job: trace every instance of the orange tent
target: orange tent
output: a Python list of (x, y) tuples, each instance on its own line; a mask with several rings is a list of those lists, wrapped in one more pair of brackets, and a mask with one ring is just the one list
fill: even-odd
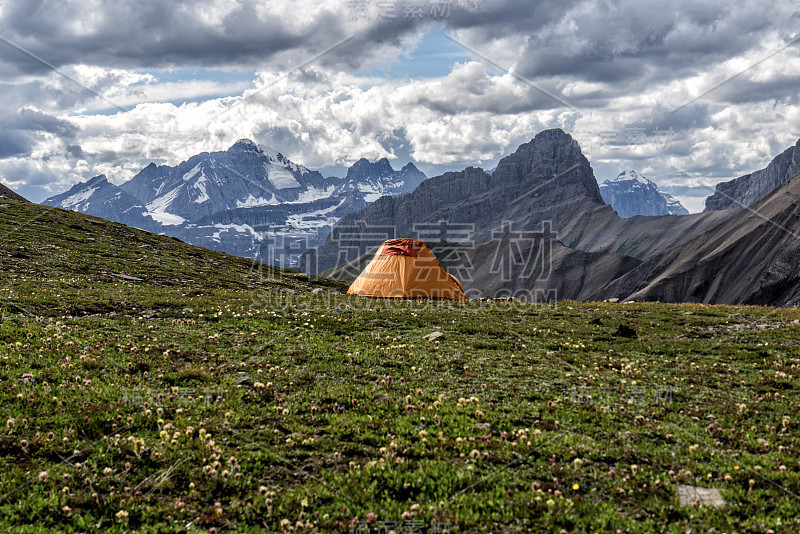
[(436, 298), (456, 300), (467, 300), (463, 287), (457, 278), (446, 271), (441, 265), (428, 246), (422, 241), (416, 239), (405, 238), (385, 241), (378, 249), (374, 257), (363, 271), (350, 286), (347, 293), (370, 297), (399, 298)]

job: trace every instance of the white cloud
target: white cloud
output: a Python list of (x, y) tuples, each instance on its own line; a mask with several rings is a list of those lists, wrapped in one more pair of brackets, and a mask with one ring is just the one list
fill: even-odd
[[(199, 152), (225, 149), (244, 136), (269, 145), (309, 168), (349, 164), (360, 158), (410, 158), (438, 169), (476, 164), (488, 166), (545, 127), (562, 127), (580, 142), (602, 181), (617, 169), (637, 169), (658, 183), (712, 184), (761, 167), (800, 136), (797, 88), (800, 57), (792, 46), (707, 94), (702, 94), (778, 49), (791, 37), (798, 7), (784, 0), (767, 9), (748, 1), (722, 6), (713, 3), (580, 0), (531, 4), (526, 0), (501, 0), (487, 5), (453, 1), (450, 14), (436, 23), (513, 73), (504, 73), (475, 57), (433, 77), (420, 80), (357, 76), (371, 67), (392, 62), (402, 67), (432, 20), (381, 17), (371, 2), (367, 16), (353, 16), (353, 5), (347, 1), (278, 3), (209, 1), (187, 6), (150, 1), (99, 4), (88, 10), (66, 2), (35, 14), (20, 1), (3, 7), (5, 32), (52, 62), (81, 86), (53, 73), (8, 47), (0, 48), (0, 60), (14, 75), (0, 89), (8, 113), (0, 118), (0, 179), (26, 189), (35, 201), (102, 172), (119, 184), (150, 162), (175, 164)], [(255, 80), (219, 77), (164, 82), (149, 70), (163, 66), (257, 69)], [(353, 42), (286, 78), (283, 73), (349, 34)], [(24, 28), (37, 22), (52, 34), (23, 34)], [(577, 110), (569, 109), (536, 87), (567, 99)], [(94, 92), (131, 111), (120, 113)], [(698, 100), (677, 112), (672, 111), (697, 96)], [(535, 86), (520, 81), (514, 73), (530, 79)], [(23, 120), (13, 113), (29, 110)]]

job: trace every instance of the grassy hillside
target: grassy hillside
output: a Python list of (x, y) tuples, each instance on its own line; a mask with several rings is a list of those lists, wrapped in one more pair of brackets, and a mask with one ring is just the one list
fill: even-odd
[[(5, 201), (0, 203), (0, 314), (0, 425), (0, 531), (284, 532), (526, 532), (800, 531), (799, 310), (695, 305), (576, 303), (540, 306), (495, 302), (376, 301), (326, 292), (343, 286), (271, 268), (255, 269), (249, 262), (73, 213)], [(727, 508), (681, 507), (676, 494), (677, 484), (721, 488)], [(435, 330), (444, 334), (434, 341), (423, 338)]]

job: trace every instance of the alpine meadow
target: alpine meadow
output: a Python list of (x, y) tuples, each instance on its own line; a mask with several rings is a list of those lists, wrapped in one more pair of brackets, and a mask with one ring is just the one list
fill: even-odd
[(524, 534), (529, 533), (800, 534), (800, 20), (800, 4), (653, 0), (320, 0), (140, 1), (6, 0), (0, 11), (0, 533)]

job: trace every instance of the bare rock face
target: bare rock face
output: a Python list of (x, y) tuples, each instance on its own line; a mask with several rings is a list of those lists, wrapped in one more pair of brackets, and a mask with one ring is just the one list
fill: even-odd
[(717, 185), (715, 193), (706, 199), (706, 211), (748, 207), (791, 178), (800, 171), (800, 139), (796, 144), (774, 158), (766, 168)]
[(451, 273), (458, 275), (469, 298), (495, 298), (512, 297), (516, 300), (528, 302), (546, 302), (560, 300), (586, 300), (599, 287), (638, 266), (642, 262), (629, 256), (606, 252), (588, 252), (569, 248), (558, 241), (533, 232), (521, 239), (513, 236), (478, 244), (470, 253), (470, 271), (463, 270), (464, 265), (451, 255), (442, 254), (441, 263)]
[[(298, 267), (312, 273), (321, 273), (336, 266), (351, 261), (388, 238), (416, 236), (431, 241), (447, 241), (453, 238), (447, 234), (454, 226), (470, 233), (470, 239), (478, 243), (502, 237), (503, 226), (515, 230), (539, 228), (544, 221), (550, 221), (560, 240), (569, 242), (577, 238), (586, 222), (602, 212), (604, 218), (619, 220), (604, 203), (591, 167), (574, 138), (559, 129), (542, 131), (531, 141), (522, 145), (512, 154), (502, 159), (491, 175), (479, 168), (470, 167), (458, 172), (449, 172), (422, 182), (412, 193), (400, 197), (380, 199), (362, 211), (346, 216), (333, 231), (323, 246), (301, 258)], [(441, 224), (442, 232), (436, 234), (436, 224)], [(425, 232), (419, 229), (426, 224)]]
[(699, 234), (684, 243), (655, 256), (597, 291), (591, 298), (600, 300), (610, 297), (639, 300), (670, 302), (698, 302), (712, 304), (796, 305), (800, 302), (800, 215), (800, 172), (791, 179), (752, 205), (752, 210), (741, 210), (714, 227)]

